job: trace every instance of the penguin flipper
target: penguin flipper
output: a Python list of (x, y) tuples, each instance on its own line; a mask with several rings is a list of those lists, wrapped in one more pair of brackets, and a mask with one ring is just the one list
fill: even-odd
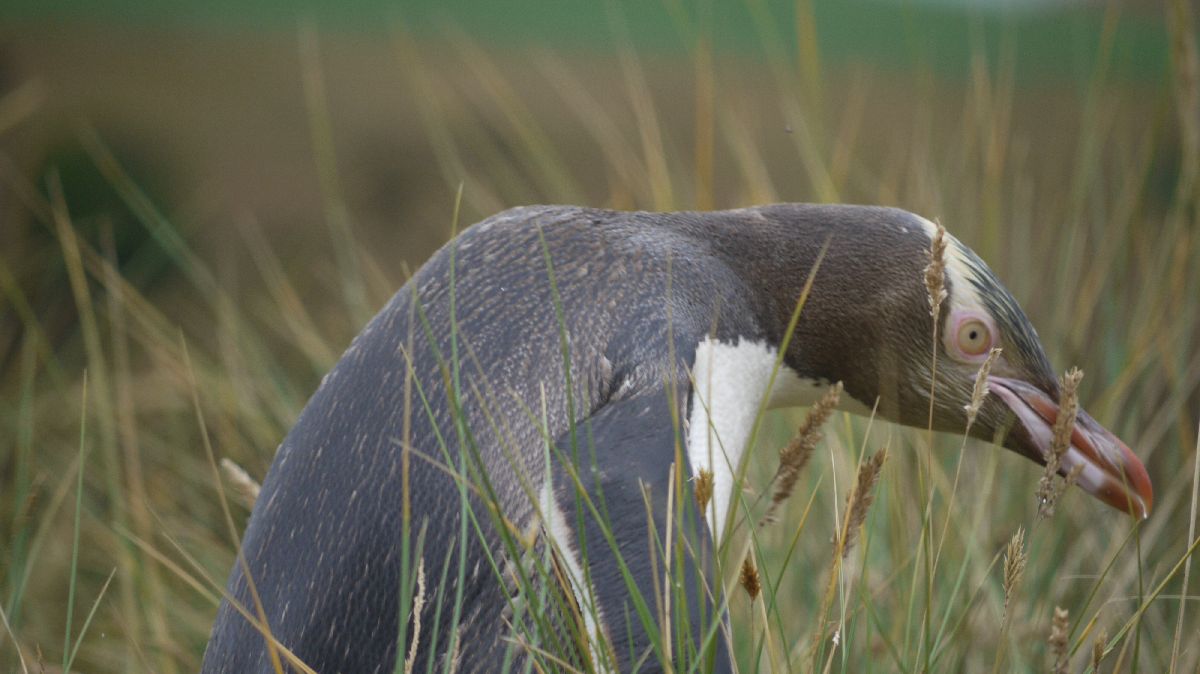
[(712, 572), (713, 542), (695, 504), (682, 424), (681, 397), (662, 387), (655, 391), (608, 403), (559, 439), (551, 462), (555, 512), (547, 525), (557, 556), (566, 560), (577, 602), (594, 628), (591, 651), (599, 671), (664, 671), (664, 661), (671, 660), (676, 671), (686, 671), (696, 662), (701, 672), (730, 672), (726, 633), (721, 627), (722, 588)]

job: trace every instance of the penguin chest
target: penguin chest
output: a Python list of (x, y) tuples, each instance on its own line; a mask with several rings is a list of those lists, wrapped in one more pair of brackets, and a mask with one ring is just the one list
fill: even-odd
[[(693, 478), (705, 471), (712, 475), (713, 495), (704, 518), (709, 522), (714, 541), (719, 543), (728, 522), (731, 505), (747, 451), (755, 436), (755, 430), (765, 409), (811, 405), (821, 398), (833, 382), (803, 377), (783, 362), (778, 349), (767, 342), (741, 338), (736, 341), (719, 341), (706, 336), (697, 346), (690, 376), (692, 385), (688, 416), (687, 453)], [(849, 405), (859, 404), (844, 397)]]

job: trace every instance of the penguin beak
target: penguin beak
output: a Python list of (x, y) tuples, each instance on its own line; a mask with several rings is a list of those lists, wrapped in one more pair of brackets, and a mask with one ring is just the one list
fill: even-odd
[[(1123, 442), (1080, 409), (1077, 414), (1070, 445), (1061, 458), (1060, 472), (1065, 475), (1077, 466), (1082, 466), (1077, 485), (1108, 505), (1142, 519), (1148, 517), (1153, 505), (1153, 492), (1150, 480), (1142, 462)], [(1039, 389), (1022, 381), (993, 375), (989, 380), (990, 388), (1013, 412), (1023, 425), (1035, 452), (1044, 462), (1050, 456), (1054, 424), (1060, 411), (1059, 405)]]

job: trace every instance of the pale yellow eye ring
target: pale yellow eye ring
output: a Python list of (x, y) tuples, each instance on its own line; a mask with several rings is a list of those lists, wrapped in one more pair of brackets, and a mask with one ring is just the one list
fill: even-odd
[(962, 321), (957, 328), (956, 342), (959, 349), (965, 356), (978, 356), (988, 352), (992, 345), (993, 341), (990, 328), (985, 322), (976, 318)]

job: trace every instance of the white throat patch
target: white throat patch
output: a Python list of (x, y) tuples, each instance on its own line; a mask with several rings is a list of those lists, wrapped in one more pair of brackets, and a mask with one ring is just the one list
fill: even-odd
[[(812, 405), (828, 390), (830, 383), (802, 378), (785, 364), (781, 364), (772, 384), (770, 380), (779, 351), (766, 343), (742, 339), (735, 343), (723, 343), (707, 337), (697, 347), (692, 370), (694, 381), (689, 418), (687, 452), (694, 478), (703, 469), (711, 472), (713, 477), (713, 497), (705, 515), (715, 543), (719, 544), (725, 529), (738, 473), (748, 447), (760, 409)], [(864, 406), (844, 395), (840, 408), (855, 413), (870, 413)]]

